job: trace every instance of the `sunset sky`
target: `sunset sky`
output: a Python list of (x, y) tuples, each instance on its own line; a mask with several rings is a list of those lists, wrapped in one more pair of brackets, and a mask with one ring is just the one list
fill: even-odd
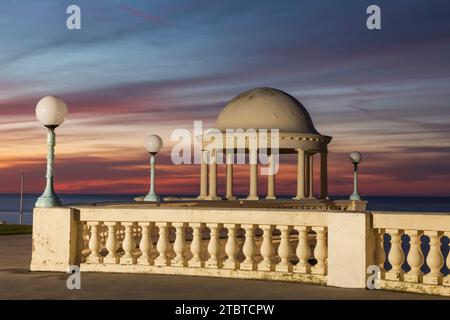
[[(1, 0), (0, 6), (0, 193), (18, 193), (21, 171), (26, 175), (26, 193), (41, 193), (45, 185), (46, 129), (36, 121), (34, 111), (37, 101), (45, 95), (58, 95), (68, 103), (70, 119), (57, 129), (56, 190), (60, 193), (129, 193), (144, 194), (148, 187), (148, 156), (143, 147), (144, 136), (154, 132), (162, 137), (165, 145), (158, 159), (157, 191), (166, 194), (194, 194), (198, 192), (199, 165), (175, 165), (170, 162), (171, 132), (178, 128), (193, 129), (193, 120), (203, 120), (205, 127), (210, 127), (226, 103), (242, 91), (261, 86), (270, 86), (286, 91), (300, 100), (308, 110), (319, 132), (332, 136), (329, 160), (329, 192), (335, 196), (352, 193), (352, 167), (347, 155), (354, 150), (362, 151), (364, 159), (361, 165), (361, 194), (369, 195), (450, 195), (450, 2), (445, 0), (346, 0), (296, 1), (235, 0), (133, 1), (99, 0), (43, 1)], [(283, 157), (277, 184), (278, 194), (295, 194), (296, 172), (294, 155)], [(381, 6), (382, 30), (369, 31), (366, 27), (366, 9), (371, 3)], [(81, 7), (82, 29), (70, 31), (66, 28), (66, 7), (74, 3)], [(241, 164), (236, 170), (235, 189), (239, 194), (248, 192), (248, 167)], [(219, 192), (224, 190), (224, 167), (219, 169)], [(260, 193), (266, 192), (265, 179), (260, 180)]]

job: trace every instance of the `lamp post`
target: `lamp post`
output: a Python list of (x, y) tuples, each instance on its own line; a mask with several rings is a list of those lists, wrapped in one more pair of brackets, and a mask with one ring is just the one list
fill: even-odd
[(39, 122), (45, 126), (48, 130), (47, 135), (47, 142), (48, 148), (47, 159), (46, 186), (43, 194), (38, 199), (35, 205), (36, 207), (45, 208), (60, 206), (61, 204), (60, 200), (54, 192), (53, 181), (54, 176), (53, 167), (54, 158), (55, 136), (55, 129), (63, 123), (68, 114), (68, 109), (66, 103), (58, 97), (48, 96), (41, 99), (36, 106), (36, 116)]
[(358, 193), (358, 165), (361, 161), (362, 160), (362, 156), (361, 153), (355, 151), (350, 154), (350, 159), (354, 165), (354, 189), (353, 193), (350, 197), (350, 200), (356, 200), (358, 201), (362, 199)]
[(149, 193), (145, 196), (144, 201), (160, 202), (159, 196), (157, 196), (154, 190), (155, 169), (156, 155), (159, 151), (163, 145), (163, 141), (159, 136), (155, 135), (148, 135), (145, 140), (144, 145), (146, 149), (150, 155), (150, 189)]

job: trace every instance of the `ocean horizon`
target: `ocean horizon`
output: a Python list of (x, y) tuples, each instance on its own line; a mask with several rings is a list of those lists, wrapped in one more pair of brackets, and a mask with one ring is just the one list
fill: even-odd
[[(362, 199), (368, 201), (367, 209), (370, 211), (398, 211), (421, 212), (427, 212), (450, 213), (450, 196), (363, 196)], [(92, 194), (60, 194), (59, 197), (63, 204), (66, 205), (81, 203), (112, 202), (121, 202), (134, 201), (135, 197), (143, 195), (141, 194), (116, 194), (112, 195)], [(0, 194), (0, 220), (10, 224), (19, 222), (20, 194)], [(23, 205), (23, 224), (32, 224), (32, 210), (36, 201), (40, 194), (24, 194)], [(330, 196), (330, 199), (345, 199), (349, 196)], [(197, 195), (192, 195), (180, 194), (175, 197), (194, 197)], [(289, 199), (289, 196), (280, 196), (279, 199)], [(161, 194), (162, 197), (170, 196), (174, 196)]]

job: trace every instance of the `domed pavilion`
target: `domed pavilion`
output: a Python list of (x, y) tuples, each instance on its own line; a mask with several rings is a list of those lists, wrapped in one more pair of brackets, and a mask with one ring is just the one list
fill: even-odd
[[(258, 152), (266, 151), (268, 155), (268, 164), (269, 168), (266, 199), (276, 199), (275, 188), (275, 157), (279, 154), (297, 154), (297, 184), (295, 200), (314, 198), (313, 191), (313, 161), (316, 154), (320, 156), (320, 199), (327, 199), (327, 147), (333, 137), (320, 134), (316, 129), (306, 108), (295, 98), (287, 93), (277, 89), (264, 87), (243, 92), (231, 100), (220, 113), (215, 124), (215, 133), (207, 133), (202, 136), (202, 146), (201, 183), (199, 199), (206, 200), (218, 200), (223, 198), (217, 195), (217, 164), (222, 163), (218, 158), (226, 154), (226, 192), (225, 199), (232, 200), (236, 199), (233, 193), (233, 167), (237, 151), (245, 151), (248, 159), (250, 174), (249, 192), (247, 200), (258, 200)], [(228, 135), (229, 131), (241, 134)], [(239, 146), (239, 138), (243, 138)]]

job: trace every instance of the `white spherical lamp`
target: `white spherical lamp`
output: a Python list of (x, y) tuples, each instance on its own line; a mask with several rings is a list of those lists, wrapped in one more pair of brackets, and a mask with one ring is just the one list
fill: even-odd
[(163, 142), (161, 138), (157, 135), (150, 135), (146, 137), (144, 144), (144, 146), (149, 153), (154, 154), (159, 152), (163, 145)]
[(351, 153), (350, 156), (349, 155), (351, 161), (355, 164), (357, 164), (361, 162), (362, 160), (362, 156), (360, 152), (355, 151)]
[(57, 97), (53, 96), (48, 96), (43, 98), (37, 103), (36, 110), (36, 116), (38, 120), (42, 124), (47, 127), (56, 127), (62, 124), (65, 120), (68, 115), (68, 108), (65, 102), (61, 99)]

